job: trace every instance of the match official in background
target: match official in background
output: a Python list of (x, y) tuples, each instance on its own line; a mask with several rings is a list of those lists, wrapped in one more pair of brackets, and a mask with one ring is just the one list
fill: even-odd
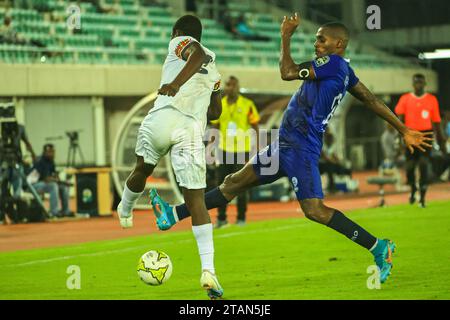
[[(439, 106), (437, 98), (432, 94), (425, 92), (426, 81), (424, 74), (416, 74), (412, 77), (414, 92), (406, 93), (402, 95), (395, 109), (395, 112), (408, 128), (424, 132), (430, 131), (434, 130), (436, 139), (443, 153), (446, 154), (446, 148), (442, 133), (440, 126), (441, 119), (439, 111)], [(411, 188), (411, 192), (409, 200), (410, 204), (414, 203), (417, 190), (415, 175), (415, 169), (419, 165), (420, 177), (419, 181), (420, 201), (420, 206), (425, 208), (425, 196), (430, 179), (428, 167), (431, 162), (431, 149), (426, 149), (425, 153), (417, 150), (412, 153), (406, 148), (406, 167), (407, 182)]]
[[(226, 176), (239, 171), (249, 159), (251, 148), (251, 134), (247, 131), (252, 128), (256, 131), (257, 138), (259, 130), (258, 124), (261, 118), (253, 101), (243, 96), (239, 92), (239, 80), (231, 75), (225, 84), (224, 93), (222, 100), (222, 112), (219, 119), (211, 122), (214, 126), (220, 130), (220, 135), (219, 148), (218, 152), (222, 154), (222, 160), (219, 156), (219, 165), (217, 169), (217, 179), (219, 184), (223, 182)], [(248, 198), (247, 191), (237, 196), (237, 207), (238, 211), (237, 220), (237, 225), (245, 225)], [(228, 224), (226, 214), (227, 204), (218, 208), (218, 219), (216, 224), (216, 228), (222, 227)], [(259, 142), (255, 141), (256, 145)]]

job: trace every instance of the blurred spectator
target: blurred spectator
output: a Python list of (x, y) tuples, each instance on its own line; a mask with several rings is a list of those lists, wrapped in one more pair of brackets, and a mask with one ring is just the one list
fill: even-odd
[(11, 17), (5, 15), (3, 24), (0, 28), (0, 43), (12, 44), (17, 45), (27, 45), (36, 46), (41, 48), (46, 47), (41, 41), (33, 39), (26, 39), (21, 35), (17, 32), (13, 26)]
[(11, 178), (11, 182), (13, 189), (13, 196), (15, 199), (19, 199), (21, 195), (23, 188), (23, 182), (22, 177), (24, 173), (24, 169), (22, 159), (23, 161), (23, 155), (21, 145), (22, 140), (25, 144), (27, 149), (31, 154), (34, 163), (35, 159), (36, 161), (36, 156), (33, 149), (31, 144), (28, 139), (25, 129), (24, 125), (18, 124), (18, 134), (13, 138), (15, 138), (13, 142), (16, 150), (18, 150), (18, 166), (12, 170)]
[(236, 31), (234, 27), (236, 23), (236, 19), (228, 12), (226, 12), (223, 17), (222, 20), (222, 24), (224, 25), (224, 29), (230, 33), (237, 36)]
[(228, 13), (224, 15), (223, 23), (226, 30), (231, 33), (237, 38), (244, 40), (255, 41), (271, 41), (270, 37), (260, 35), (253, 31), (248, 24), (245, 19), (244, 14), (241, 14), (238, 18), (234, 18)]
[[(50, 214), (54, 217), (73, 216), (73, 213), (69, 209), (69, 185), (59, 179), (58, 175), (55, 169), (55, 165), (54, 161), (55, 155), (55, 150), (53, 144), (45, 144), (43, 150), (43, 154), (35, 162), (33, 170), (28, 177), (28, 181), (31, 183), (38, 193), (50, 193)], [(58, 210), (58, 206), (59, 198), (61, 201), (61, 211)]]
[(13, 26), (11, 17), (7, 16), (5, 16), (3, 21), (3, 25), (0, 28), (0, 43), (13, 44), (17, 44), (22, 45), (26, 43), (25, 39), (23, 39), (15, 29)]
[(402, 185), (401, 177), (400, 173), (398, 169), (399, 163), (399, 157), (401, 157), (400, 137), (397, 131), (387, 122), (385, 129), (381, 136), (381, 145), (383, 152), (384, 157), (382, 162), (379, 168), (379, 175), (386, 177), (391, 177), (395, 178), (397, 182), (395, 186), (397, 191), (404, 191), (406, 186)]
[(335, 175), (343, 175), (347, 176), (351, 178), (352, 173), (351, 169), (347, 168), (342, 162), (337, 155), (336, 150), (336, 145), (334, 140), (334, 136), (327, 130), (324, 135), (324, 142), (319, 163), (319, 170), (321, 174), (327, 174), (328, 182), (327, 188), (329, 193), (333, 193), (337, 191), (335, 183)]
[(185, 10), (187, 13), (196, 14), (197, 12), (197, 7), (196, 0), (186, 0), (185, 3)]
[[(224, 91), (225, 95), (222, 99), (222, 112), (220, 118), (210, 122), (220, 130), (220, 138), (218, 151), (221, 155), (221, 160), (217, 169), (217, 181), (219, 184), (223, 182), (226, 176), (240, 170), (249, 159), (252, 146), (251, 136), (248, 130), (252, 129), (255, 130), (257, 135), (259, 130), (258, 124), (260, 119), (257, 109), (253, 101), (243, 96), (239, 92), (239, 81), (235, 76), (230, 76), (225, 85)], [(237, 204), (238, 210), (237, 225), (245, 225), (248, 197), (247, 191), (237, 196)], [(218, 208), (218, 218), (216, 228), (222, 227), (228, 224), (226, 215), (227, 205)], [(215, 158), (220, 160), (220, 156)], [(255, 144), (258, 145), (258, 140)]]
[(384, 158), (396, 164), (397, 159), (400, 154), (400, 144), (399, 135), (395, 128), (388, 123), (386, 123), (385, 129), (381, 136), (381, 144), (383, 152)]

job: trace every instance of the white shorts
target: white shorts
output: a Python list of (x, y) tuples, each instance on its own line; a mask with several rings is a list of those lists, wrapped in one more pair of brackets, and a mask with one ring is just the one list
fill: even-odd
[(206, 188), (206, 171), (205, 148), (203, 141), (204, 129), (202, 124), (195, 118), (184, 114), (172, 107), (169, 106), (150, 113), (145, 117), (138, 131), (137, 141), (135, 151), (136, 154), (143, 157), (145, 163), (155, 165), (170, 151), (171, 162), (179, 185), (188, 189), (201, 189)]

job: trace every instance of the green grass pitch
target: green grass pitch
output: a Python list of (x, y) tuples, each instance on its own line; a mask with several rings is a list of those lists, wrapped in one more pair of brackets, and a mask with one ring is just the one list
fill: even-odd
[[(381, 285), (381, 289), (368, 289), (366, 283), (369, 276), (367, 269), (373, 262), (372, 257), (368, 252), (341, 235), (328, 228), (305, 219), (284, 219), (251, 223), (244, 227), (233, 226), (229, 228), (215, 231), (216, 269), (227, 299), (450, 299), (450, 201), (430, 202), (426, 210), (407, 205), (384, 208), (360, 210), (348, 213), (351, 218), (377, 236), (392, 238), (399, 248), (394, 256), (394, 268), (388, 282)], [(0, 299), (207, 299), (206, 293), (199, 286), (200, 264), (195, 242), (191, 231), (173, 232), (169, 231), (111, 241), (102, 241), (55, 248), (21, 251), (0, 254)], [(174, 268), (171, 279), (161, 286), (153, 287), (144, 284), (137, 276), (136, 268), (139, 257), (149, 249), (158, 249), (167, 253), (172, 259)], [(66, 283), (69, 276), (66, 272), (69, 265), (78, 265), (81, 271), (81, 290), (67, 290)]]

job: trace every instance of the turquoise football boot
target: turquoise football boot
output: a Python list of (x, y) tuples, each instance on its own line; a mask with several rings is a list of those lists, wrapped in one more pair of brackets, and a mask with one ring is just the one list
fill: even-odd
[(393, 268), (392, 259), (392, 255), (397, 247), (394, 242), (388, 239), (384, 239), (382, 240), (378, 240), (379, 242), (373, 253), (375, 257), (375, 262), (379, 269), (380, 275), (380, 282), (383, 283), (385, 282), (391, 273), (391, 269)]
[(174, 225), (176, 224), (175, 218), (173, 212), (173, 207), (167, 203), (160, 197), (155, 189), (150, 189), (150, 195), (151, 203), (153, 208), (153, 212), (156, 218), (156, 223), (159, 229), (163, 231), (170, 229)]

